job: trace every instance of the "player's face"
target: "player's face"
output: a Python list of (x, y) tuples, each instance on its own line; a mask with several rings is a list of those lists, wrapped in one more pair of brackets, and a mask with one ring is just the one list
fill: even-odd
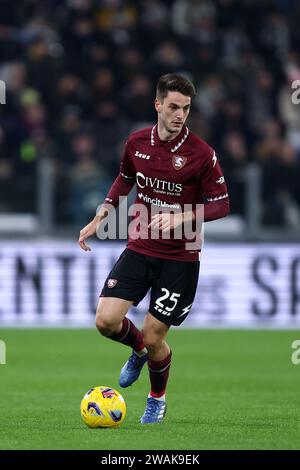
[(158, 114), (158, 119), (160, 123), (166, 130), (168, 132), (172, 134), (179, 134), (188, 116), (190, 110), (191, 102), (191, 98), (180, 93), (175, 91), (171, 92), (169, 91), (166, 97), (161, 101), (157, 98), (155, 101), (155, 107)]

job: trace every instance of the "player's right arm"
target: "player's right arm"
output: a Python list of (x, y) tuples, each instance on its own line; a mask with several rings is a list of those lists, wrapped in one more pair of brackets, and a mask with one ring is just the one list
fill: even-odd
[(93, 220), (80, 231), (79, 239), (78, 242), (81, 248), (85, 251), (91, 251), (91, 248), (86, 244), (85, 240), (96, 233), (98, 227), (108, 215), (110, 211), (117, 207), (119, 204), (119, 197), (128, 195), (135, 183), (135, 170), (130, 158), (129, 151), (129, 140), (125, 146), (120, 167), (120, 173), (113, 183), (104, 201)]

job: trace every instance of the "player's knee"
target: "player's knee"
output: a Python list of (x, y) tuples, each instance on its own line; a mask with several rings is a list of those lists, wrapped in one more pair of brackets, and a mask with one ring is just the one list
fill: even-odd
[(151, 332), (148, 333), (148, 332), (143, 331), (143, 342), (145, 346), (149, 351), (154, 350), (160, 347), (162, 343), (162, 339), (157, 335)]
[(118, 328), (118, 326), (111, 322), (106, 318), (99, 315), (97, 315), (95, 321), (96, 327), (100, 333), (104, 336), (108, 337), (114, 334)]

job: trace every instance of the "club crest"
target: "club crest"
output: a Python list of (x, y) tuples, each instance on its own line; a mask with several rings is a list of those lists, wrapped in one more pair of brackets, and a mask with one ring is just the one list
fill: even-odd
[(115, 287), (116, 283), (117, 285), (117, 280), (115, 279), (108, 279), (107, 284), (108, 288), (112, 288)]
[(173, 156), (172, 161), (173, 166), (175, 170), (179, 170), (181, 169), (185, 166), (187, 159), (186, 157), (181, 157), (183, 156), (175, 155), (177, 156)]

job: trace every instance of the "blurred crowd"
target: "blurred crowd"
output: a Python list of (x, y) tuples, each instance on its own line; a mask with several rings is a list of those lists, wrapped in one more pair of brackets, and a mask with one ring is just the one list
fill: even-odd
[(85, 224), (94, 214), (118, 172), (121, 151), (129, 132), (156, 121), (153, 105), (156, 81), (161, 74), (172, 72), (184, 73), (195, 83), (197, 90), (189, 120), (189, 127), (216, 149), (220, 157), (230, 192), (232, 213), (243, 215), (245, 210), (245, 174), (249, 162), (257, 162), (262, 170), (262, 218), (265, 225), (293, 225), (300, 210), (300, 105), (292, 104), (292, 82), (300, 79), (300, 2), (296, 0), (26, 0), (18, 2), (2, 0), (0, 15), (0, 78), (6, 82), (6, 105), (0, 105), (0, 212), (36, 212), (40, 160), (47, 159), (53, 163), (55, 179), (55, 223)]

